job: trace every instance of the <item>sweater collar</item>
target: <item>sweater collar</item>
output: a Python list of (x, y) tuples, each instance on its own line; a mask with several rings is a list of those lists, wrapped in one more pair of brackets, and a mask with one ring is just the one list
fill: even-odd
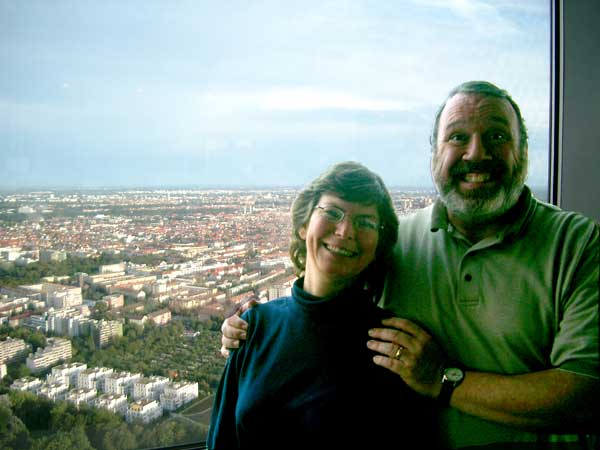
[(302, 277), (295, 281), (292, 287), (292, 295), (297, 304), (303, 308), (311, 311), (334, 309), (340, 312), (348, 308), (351, 308), (369, 301), (368, 291), (362, 287), (362, 283), (358, 282), (340, 291), (334, 295), (325, 297), (321, 297), (315, 296), (307, 292), (303, 288), (304, 278)]

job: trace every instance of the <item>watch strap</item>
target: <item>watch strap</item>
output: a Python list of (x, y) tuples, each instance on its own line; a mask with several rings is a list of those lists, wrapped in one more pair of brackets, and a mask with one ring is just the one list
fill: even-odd
[[(456, 364), (451, 365), (453, 366), (449, 366), (444, 370), (444, 374), (442, 377), (441, 385), (441, 389), (437, 399), (438, 403), (444, 406), (450, 406), (450, 399), (456, 387), (463, 381), (464, 377), (464, 371), (463, 367)], [(462, 373), (462, 377), (457, 381), (450, 380), (446, 376), (446, 370), (451, 367), (457, 369)]]

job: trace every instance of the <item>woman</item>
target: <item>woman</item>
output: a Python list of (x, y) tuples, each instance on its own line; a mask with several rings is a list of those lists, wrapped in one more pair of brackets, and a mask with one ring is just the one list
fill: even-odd
[[(359, 163), (343, 162), (333, 166), (302, 191), (292, 205), (293, 228), (290, 256), (300, 278), (294, 284), (291, 295), (251, 308), (242, 316), (249, 323), (247, 340), (230, 355), (216, 393), (207, 444), (209, 449), (258, 448), (379, 448), (411, 448), (411, 435), (417, 436), (421, 449), (430, 424), (426, 414), (427, 406), (391, 372), (372, 363), (372, 355), (366, 347), (368, 329), (379, 325), (382, 318), (390, 316), (373, 303), (380, 291), (388, 260), (397, 237), (398, 222), (390, 195), (381, 178)], [(345, 336), (345, 345), (339, 346), (339, 336)]]

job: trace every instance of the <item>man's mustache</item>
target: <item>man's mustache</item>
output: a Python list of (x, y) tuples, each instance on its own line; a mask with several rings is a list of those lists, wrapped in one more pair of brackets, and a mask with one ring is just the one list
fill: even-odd
[(462, 176), (468, 173), (488, 173), (492, 176), (501, 176), (508, 172), (508, 166), (501, 160), (485, 160), (487, 161), (476, 162), (464, 161), (460, 161), (450, 168), (449, 173), (452, 176)]

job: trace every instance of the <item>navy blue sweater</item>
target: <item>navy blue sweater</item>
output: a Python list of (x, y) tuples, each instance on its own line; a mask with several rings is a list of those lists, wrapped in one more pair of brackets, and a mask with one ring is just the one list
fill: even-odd
[[(430, 426), (427, 401), (413, 393), (398, 376), (372, 362), (373, 353), (366, 346), (369, 328), (381, 326), (381, 319), (391, 314), (377, 307), (361, 290), (349, 289), (332, 298), (320, 298), (312, 296), (301, 289), (302, 278), (293, 285), (292, 297), (284, 297), (252, 308), (242, 316), (249, 324), (247, 341), (230, 355), (216, 393), (207, 444), (209, 449), (266, 448), (360, 448), (429, 448)], [(417, 439), (420, 445), (412, 447), (411, 438)]]

